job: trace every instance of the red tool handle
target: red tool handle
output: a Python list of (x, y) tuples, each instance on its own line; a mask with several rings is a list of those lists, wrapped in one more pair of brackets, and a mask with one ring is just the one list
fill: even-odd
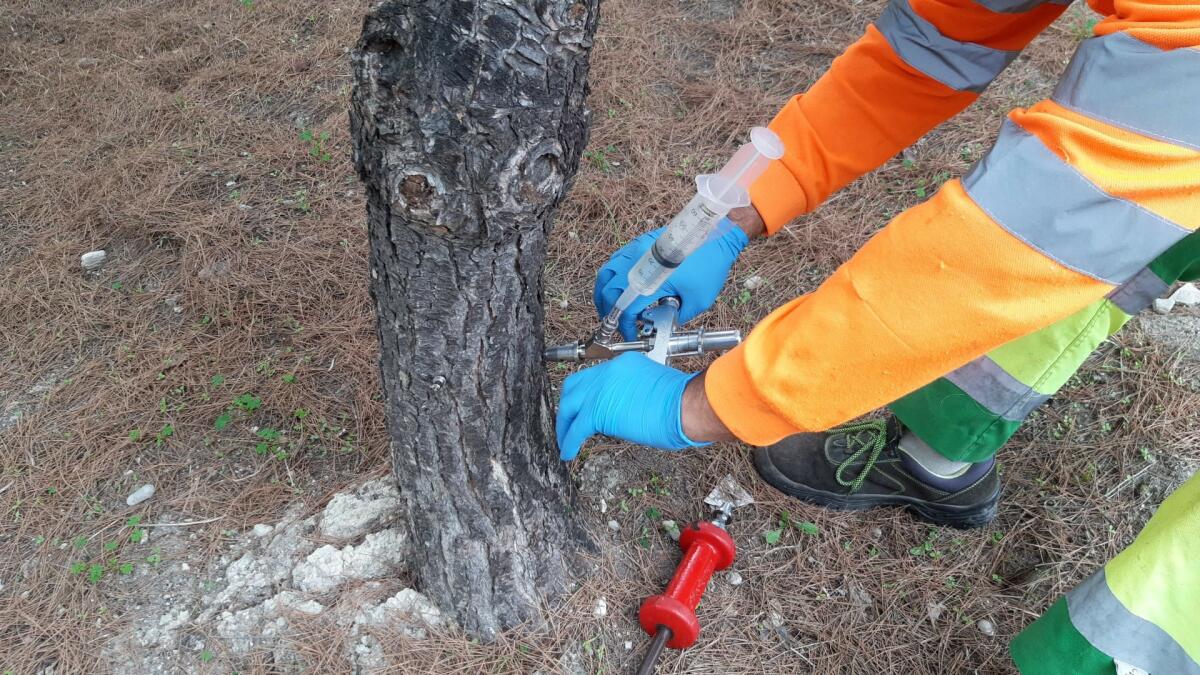
[(694, 611), (714, 571), (729, 568), (736, 556), (736, 546), (731, 536), (723, 529), (709, 522), (698, 522), (690, 525), (681, 532), (679, 543), (684, 555), (672, 579), (664, 593), (647, 598), (640, 607), (639, 618), (641, 626), (650, 635), (655, 635), (662, 626), (672, 631), (672, 638), (666, 646), (676, 649), (683, 649), (694, 643), (698, 636), (700, 627)]

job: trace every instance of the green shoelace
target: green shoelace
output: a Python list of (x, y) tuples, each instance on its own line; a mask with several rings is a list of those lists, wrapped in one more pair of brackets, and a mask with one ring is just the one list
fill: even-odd
[[(845, 433), (847, 437), (847, 446), (855, 451), (846, 460), (839, 464), (835, 473), (835, 480), (841, 485), (849, 488), (850, 495), (857, 492), (875, 465), (880, 455), (886, 446), (887, 432), (887, 423), (881, 420), (874, 420), (865, 422), (848, 424), (830, 430), (830, 433)], [(859, 460), (865, 453), (869, 453), (862, 469), (853, 480), (845, 480), (842, 475), (848, 468)], [(860, 440), (859, 434), (865, 432), (869, 434), (865, 440)]]

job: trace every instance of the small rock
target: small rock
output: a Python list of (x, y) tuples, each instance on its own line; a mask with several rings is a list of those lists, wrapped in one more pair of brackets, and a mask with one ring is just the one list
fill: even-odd
[(128, 506), (135, 506), (151, 498), (155, 493), (155, 487), (150, 484), (145, 484), (137, 489), (127, 497), (126, 502)]
[(620, 524), (614, 518), (613, 520), (609, 520), (607, 524), (609, 529), (615, 532), (620, 530)]
[(778, 611), (772, 610), (769, 614), (767, 619), (763, 624), (760, 635), (764, 640), (769, 639), (773, 635), (786, 644), (792, 643), (792, 637), (786, 625), (785, 619)]
[(184, 562), (180, 564), (180, 569), (185, 572), (190, 570), (190, 566), (188, 563)]
[(939, 602), (931, 602), (927, 604), (927, 616), (931, 624), (935, 624), (946, 609), (945, 605)]
[(256, 537), (264, 537), (270, 534), (275, 529), (271, 524), (261, 523), (255, 525), (252, 529), (252, 534)]
[(232, 187), (236, 185), (238, 183), (234, 180), (230, 180), (225, 183), (225, 187)]
[(742, 286), (747, 290), (755, 290), (764, 285), (765, 281), (763, 277), (756, 275), (744, 280)]
[(322, 536), (335, 539), (355, 539), (375, 530), (382, 525), (390, 525), (402, 512), (402, 501), (396, 482), (390, 477), (369, 481), (361, 485), (352, 492), (337, 494), (331, 499), (320, 516), (319, 527)]
[(84, 57), (77, 60), (76, 64), (78, 68), (87, 69), (95, 67), (99, 65), (99, 59), (91, 57)]
[(1169, 299), (1176, 303), (1191, 306), (1200, 304), (1200, 289), (1191, 283), (1185, 283), (1169, 296)]
[(992, 622), (986, 619), (980, 619), (976, 624), (979, 631), (985, 635), (990, 637), (995, 636), (995, 628)]
[(1154, 312), (1163, 315), (1167, 314), (1172, 310), (1176, 303), (1172, 298), (1159, 298), (1154, 300), (1153, 307)]
[(680, 530), (675, 520), (665, 520), (661, 522), (661, 527), (673, 541), (678, 541), (680, 536)]
[(623, 644), (624, 649), (627, 651), (631, 651), (633, 647), (633, 642), (631, 641), (625, 641)]
[(731, 586), (740, 586), (743, 582), (743, 578), (741, 574), (735, 570), (730, 570), (726, 575), (726, 579)]
[(599, 501), (599, 510), (601, 514), (607, 513), (607, 502), (603, 497)]
[(597, 618), (604, 618), (607, 614), (608, 611), (606, 597), (601, 597), (596, 600), (593, 610), (593, 615)]
[(100, 269), (106, 261), (107, 253), (103, 250), (95, 250), (83, 254), (80, 259), (82, 268), (87, 271), (94, 271)]
[(568, 231), (567, 235), (569, 239), (574, 240), (578, 240), (579, 238), (579, 234), (575, 231)]
[(882, 537), (883, 533), (881, 527), (873, 527), (870, 532), (871, 536), (877, 539)]

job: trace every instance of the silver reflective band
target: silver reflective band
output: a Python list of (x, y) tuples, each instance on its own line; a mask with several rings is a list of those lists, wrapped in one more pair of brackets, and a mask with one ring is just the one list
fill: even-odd
[(899, 57), (909, 65), (952, 89), (963, 91), (982, 92), (1001, 71), (1018, 56), (1019, 52), (998, 50), (976, 44), (957, 41), (943, 36), (935, 26), (916, 14), (906, 0), (892, 0), (875, 25)]
[(945, 378), (990, 412), (1009, 421), (1022, 421), (1031, 412), (1047, 400), (1049, 396), (1041, 394), (1019, 381), (988, 357), (983, 356), (947, 374)]
[(1071, 4), (1072, 0), (975, 0), (978, 4), (994, 12), (1001, 13), (1019, 13), (1031, 10), (1044, 4), (1054, 4), (1062, 6), (1066, 6)]
[(1155, 675), (1200, 675), (1200, 667), (1169, 634), (1155, 624), (1130, 612), (1110, 590), (1103, 568), (1067, 594), (1068, 613), (1072, 625), (1093, 646), (1101, 652)]
[(1177, 225), (1134, 204), (1107, 194), (1045, 147), (1039, 139), (1006, 119), (995, 145), (961, 182), (975, 203), (1003, 228), (1032, 247), (1067, 267), (1105, 282), (1118, 285), (1130, 279), (1152, 260), (1190, 232)]
[(1151, 305), (1155, 299), (1161, 297), (1170, 287), (1148, 268), (1144, 268), (1132, 278), (1110, 293), (1107, 298), (1121, 310), (1132, 317)]
[(1098, 120), (1157, 139), (1200, 150), (1200, 50), (1182, 48), (1164, 51), (1124, 33), (1113, 34), (1085, 40), (1077, 50), (1052, 96), (1055, 102)]

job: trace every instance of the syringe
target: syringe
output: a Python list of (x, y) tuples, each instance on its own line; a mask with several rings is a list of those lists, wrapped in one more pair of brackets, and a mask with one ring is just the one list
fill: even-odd
[(629, 271), (627, 288), (619, 297), (593, 337), (593, 341), (602, 344), (611, 343), (616, 333), (621, 315), (639, 296), (654, 293), (678, 266), (712, 234), (715, 226), (731, 209), (750, 205), (749, 188), (771, 162), (784, 156), (784, 144), (775, 133), (764, 127), (754, 127), (750, 133), (750, 142), (742, 146), (717, 174), (704, 174), (696, 177), (697, 193), (670, 222), (654, 244)]

